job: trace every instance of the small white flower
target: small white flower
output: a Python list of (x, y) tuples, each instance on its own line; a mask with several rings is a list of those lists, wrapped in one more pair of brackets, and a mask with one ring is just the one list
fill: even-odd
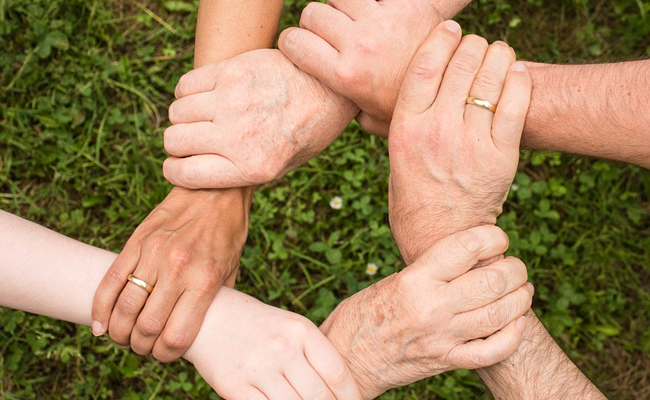
[(332, 209), (338, 210), (342, 208), (343, 201), (341, 197), (335, 196), (337, 197), (332, 198), (329, 204)]
[(511, 189), (513, 191), (517, 191), (519, 188), (520, 187), (516, 184), (512, 184)]
[(378, 269), (377, 265), (374, 263), (368, 263), (367, 265), (366, 274), (371, 276), (376, 274), (378, 270)]

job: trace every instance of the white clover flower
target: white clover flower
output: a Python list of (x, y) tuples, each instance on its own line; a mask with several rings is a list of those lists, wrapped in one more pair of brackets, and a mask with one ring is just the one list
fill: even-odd
[(342, 208), (343, 202), (342, 198), (341, 198), (337, 196), (333, 198), (332, 198), (329, 204), (332, 209), (338, 210)]
[(516, 184), (512, 184), (511, 189), (512, 191), (516, 191), (519, 190), (519, 186)]
[(371, 276), (376, 274), (378, 270), (378, 268), (376, 264), (374, 263), (368, 263), (367, 266), (366, 270), (366, 274)]

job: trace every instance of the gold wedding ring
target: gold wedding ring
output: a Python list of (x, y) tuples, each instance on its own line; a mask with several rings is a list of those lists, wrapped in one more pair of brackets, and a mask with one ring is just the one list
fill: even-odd
[(492, 112), (496, 112), (497, 106), (496, 104), (492, 104), (491, 102), (473, 97), (469, 97), (466, 102), (468, 104), (477, 106), (483, 108)]
[(154, 288), (154, 287), (148, 284), (144, 281), (136, 277), (132, 274), (128, 274), (130, 275), (127, 278), (127, 280), (133, 283), (144, 290), (151, 294)]

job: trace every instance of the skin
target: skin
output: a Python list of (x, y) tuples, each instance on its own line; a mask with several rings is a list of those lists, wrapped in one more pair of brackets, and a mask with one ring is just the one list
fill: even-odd
[[(362, 399), (353, 377), (336, 350), (314, 324), (302, 316), (266, 305), (233, 289), (224, 287), (212, 301), (196, 338), (184, 355), (185, 359), (194, 364), (200, 374), (221, 397), (236, 400)], [(0, 210), (0, 305), (86, 325), (91, 324), (91, 306), (94, 290), (115, 258), (115, 254), (75, 241)]]
[[(455, 368), (473, 368), (487, 365), (508, 357), (520, 346), (526, 322), (520, 313), (509, 314), (513, 304), (523, 312), (531, 304), (533, 289), (527, 280), (526, 267), (517, 259), (502, 260), (489, 266), (502, 274), (489, 274), (487, 269), (469, 271), (476, 262), (504, 252), (508, 245), (507, 235), (497, 227), (477, 227), (440, 241), (410, 267), (344, 301), (322, 329), (338, 340), (331, 342), (308, 320), (298, 315), (268, 306), (230, 288), (222, 288), (210, 306), (195, 341), (184, 355), (219, 395), (229, 399), (281, 400), (290, 399), (340, 399), (351, 400), (363, 398), (355, 382), (370, 382), (365, 374), (387, 370), (382, 382), (364, 385), (363, 399), (373, 398), (389, 386), (405, 383)], [(0, 210), (0, 305), (86, 325), (91, 323), (91, 304), (95, 287), (115, 258), (115, 254), (80, 243)], [(386, 352), (386, 358), (378, 358), (357, 340), (344, 340), (341, 330), (343, 321), (365, 329), (369, 339), (382, 339), (382, 333), (401, 335), (388, 337), (393, 350), (406, 349), (402, 354)], [(392, 322), (372, 328), (367, 322), (377, 321), (378, 315), (366, 312), (373, 309)], [(353, 308), (368, 303), (361, 299), (370, 299), (385, 307)], [(387, 289), (396, 290), (404, 296), (386, 296)], [(343, 360), (350, 362), (356, 368), (350, 370)]]
[[(171, 361), (181, 356), (194, 340), (209, 306), (222, 285), (234, 286), (241, 254), (248, 232), (248, 216), (254, 188), (219, 190), (189, 190), (176, 186), (168, 196), (138, 227), (98, 287), (93, 304), (93, 333), (100, 336), (108, 330), (110, 337), (120, 346), (131, 346), (134, 351), (142, 355), (153, 353), (154, 357), (163, 362)], [(225, 1), (214, 0), (200, 2), (195, 53), (195, 67), (220, 61), (247, 51), (272, 46), (282, 7), (282, 1), (247, 0), (234, 3)], [(125, 279), (131, 273), (156, 288), (151, 296)]]
[[(389, 136), (391, 170), (390, 201), (391, 225), (395, 232), (410, 230), (411, 238), (400, 241), (400, 249), (414, 258), (420, 257), (422, 246), (429, 246), (438, 239), (423, 227), (440, 225), (448, 235), (452, 230), (474, 225), (475, 218), (470, 214), (463, 214), (462, 210), (470, 209), (480, 213), (477, 204), (486, 202), (484, 210), (500, 210), (517, 167), (519, 140), (526, 116), (531, 88), (530, 76), (522, 63), (500, 65), (508, 58), (508, 50), (501, 44), (494, 44), (486, 49), (487, 44), (469, 37), (464, 39), (443, 76), (441, 66), (449, 55), (447, 40), (436, 42), (433, 36), (423, 44), (413, 61), (400, 92)], [(515, 354), (507, 360), (478, 372), (497, 399), (562, 398), (601, 399), (605, 398), (564, 354), (530, 310), (526, 317), (531, 322), (526, 328), (524, 341)], [(462, 102), (469, 96), (478, 96), (500, 103), (495, 113)], [(445, 158), (450, 154), (469, 155), (471, 161), (449, 168), (455, 163)], [(402, 191), (424, 187), (439, 194), (434, 197), (417, 197), (418, 193)], [(449, 212), (442, 216), (438, 211), (450, 206), (447, 193), (451, 194), (459, 213)], [(474, 128), (467, 131), (459, 124), (452, 130), (449, 126), (448, 118), (463, 121)], [(414, 228), (410, 218), (415, 212), (420, 224)], [(434, 189), (441, 182), (445, 182), (444, 193)], [(448, 30), (436, 28), (446, 35), (451, 37)], [(478, 151), (485, 146), (492, 151)], [(452, 196), (459, 190), (463, 196)], [(486, 172), (485, 165), (489, 165), (492, 170)], [(481, 53), (487, 54), (481, 63)], [(441, 126), (446, 127), (442, 132), (437, 129)], [(427, 149), (422, 152), (408, 150)], [(467, 149), (467, 143), (474, 143)]]
[(174, 124), (165, 131), (165, 148), (173, 156), (165, 161), (163, 169), (166, 178), (173, 184), (191, 188), (212, 187), (228, 187), (264, 183), (280, 177), (318, 154), (335, 140), (354, 116), (354, 110), (350, 111), (351, 103), (336, 96), (312, 77), (298, 69), (277, 50), (257, 50), (189, 72), (181, 78), (176, 89), (177, 100), (170, 106), (170, 121)]
[[(421, 44), (432, 27), (420, 22), (428, 19), (442, 21), (440, 17), (451, 18), (467, 4), (465, 0), (447, 2), (444, 8), (423, 0), (383, 0), (371, 5), (369, 0), (354, 2), (331, 1), (326, 5), (311, 4), (301, 18), (300, 28), (290, 28), (281, 33), (279, 47), (287, 57), (340, 95), (351, 100), (364, 111), (358, 117), (360, 124), (370, 133), (386, 136), (400, 86), (405, 70), (404, 65), (410, 61), (409, 52)], [(642, 101), (650, 86), (650, 60), (633, 62), (595, 65), (555, 65), (526, 62), (533, 84), (531, 107), (527, 117), (522, 142), (525, 147), (560, 151), (623, 161), (650, 168), (650, 121)], [(321, 22), (325, 15), (332, 21), (348, 19), (348, 24), (329, 24)], [(357, 4), (366, 4), (368, 12), (356, 15)], [(396, 42), (405, 48), (400, 51), (390, 51)], [(372, 84), (379, 80), (385, 84), (380, 87)], [(369, 86), (374, 90), (365, 90)]]

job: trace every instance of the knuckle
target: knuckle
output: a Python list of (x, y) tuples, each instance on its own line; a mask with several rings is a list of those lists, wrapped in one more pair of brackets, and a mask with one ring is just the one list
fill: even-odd
[(117, 269), (112, 268), (107, 271), (105, 278), (109, 286), (123, 286), (127, 283), (126, 277), (122, 272), (117, 270)]
[(187, 332), (183, 331), (172, 331), (163, 333), (161, 340), (164, 347), (170, 350), (175, 353), (184, 351), (186, 349), (191, 345), (192, 339)]
[(118, 311), (120, 313), (127, 316), (133, 316), (138, 314), (141, 308), (140, 301), (134, 296), (130, 294), (125, 294), (123, 293), (120, 297), (117, 304), (116, 308)]
[(358, 53), (366, 55), (373, 55), (379, 53), (380, 48), (381, 46), (379, 41), (376, 37), (372, 36), (360, 36), (355, 39), (354, 46)]
[(515, 257), (508, 257), (506, 260), (509, 262), (515, 276), (519, 276), (523, 278), (523, 282), (527, 281), (528, 279), (528, 273), (527, 268), (524, 262), (521, 260)]
[(128, 346), (129, 346), (129, 341), (120, 335), (116, 334), (113, 330), (109, 330), (109, 336), (112, 341), (116, 344), (123, 347)]
[(470, 254), (474, 254), (478, 253), (481, 249), (482, 245), (480, 238), (474, 232), (470, 231), (463, 231), (458, 234), (457, 240), (459, 245), (466, 253)]
[[(332, 366), (330, 371), (328, 371), (328, 375), (327, 383), (333, 387), (343, 387), (351, 378), (351, 374), (347, 367), (343, 363), (339, 363)], [(327, 397), (323, 397), (327, 399), (332, 398), (328, 391), (327, 393), (326, 391)]]
[(193, 253), (190, 247), (182, 244), (178, 244), (169, 250), (167, 257), (169, 262), (173, 269), (177, 270), (179, 269), (183, 270), (192, 264), (193, 260)]
[(449, 67), (454, 70), (456, 74), (472, 75), (478, 70), (479, 66), (476, 57), (469, 54), (461, 54), (453, 58)]
[(338, 63), (334, 68), (334, 75), (337, 80), (345, 85), (349, 87), (354, 87), (362, 83), (363, 78), (354, 68), (349, 66), (344, 63)]
[(164, 328), (164, 323), (159, 319), (147, 316), (139, 318), (136, 324), (136, 328), (141, 335), (146, 337), (150, 337), (157, 336), (161, 333)]
[(442, 74), (442, 72), (436, 65), (435, 55), (426, 51), (425, 53), (419, 54), (413, 64), (412, 71), (414, 75), (424, 79), (432, 79)]
[(491, 89), (498, 88), (500, 89), (506, 77), (502, 77), (497, 74), (493, 72), (486, 72), (484, 73), (480, 73), (476, 78), (475, 85), (481, 88), (487, 88)]
[(495, 331), (499, 329), (503, 326), (505, 319), (505, 313), (503, 308), (496, 303), (492, 303), (487, 306), (486, 313), (487, 314), (486, 319), (487, 328), (492, 331)]
[(484, 286), (488, 291), (490, 295), (489, 298), (499, 298), (503, 295), (507, 288), (507, 284), (502, 273), (498, 270), (490, 267), (484, 267), (482, 273), (483, 271), (483, 276)]
[(498, 109), (499, 114), (499, 118), (507, 123), (515, 123), (523, 120), (525, 111), (521, 111), (521, 105), (510, 102), (506, 102), (499, 104)]

